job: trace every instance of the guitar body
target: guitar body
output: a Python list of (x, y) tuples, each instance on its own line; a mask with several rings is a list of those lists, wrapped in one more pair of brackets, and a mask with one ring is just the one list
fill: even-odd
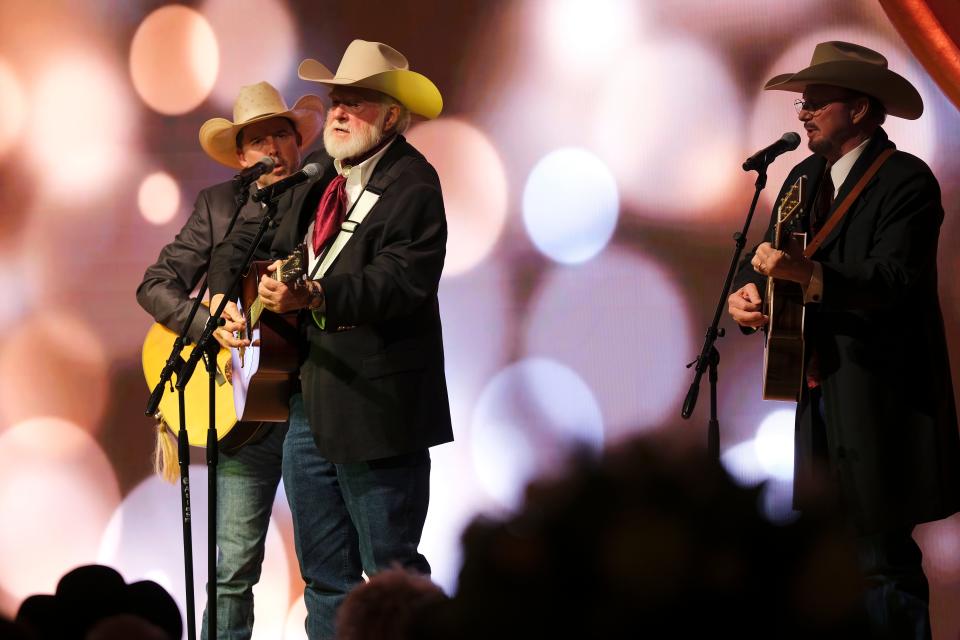
[(277, 314), (264, 310), (259, 313), (251, 313), (257, 306), (257, 289), (261, 276), (269, 274), (266, 268), (271, 261), (258, 261), (253, 263), (242, 283), (240, 307), (246, 321), (245, 337), (251, 341), (251, 346), (241, 349), (231, 349), (234, 406), (238, 419), (247, 421), (282, 422), (287, 420), (289, 411), (288, 404), (292, 386), (299, 374), (297, 313)]
[[(803, 291), (798, 283), (768, 277), (762, 312), (769, 317), (769, 324), (764, 328), (766, 335), (763, 366), (762, 399), (797, 402), (804, 382), (804, 316)], [(805, 188), (806, 176), (800, 176), (780, 201), (772, 245), (792, 256), (802, 256), (806, 245), (807, 233), (793, 230), (801, 210), (802, 199)]]
[[(229, 350), (221, 348), (217, 357), (218, 370), (215, 385), (216, 432), (221, 450), (234, 450), (256, 437), (262, 428), (261, 424), (238, 423), (234, 405), (233, 388), (223, 373), (230, 360)], [(209, 424), (209, 389), (205, 366), (201, 362), (184, 390), (186, 430), (190, 446), (206, 447)], [(142, 349), (142, 365), (148, 388), (153, 389), (159, 381), (161, 373), (178, 335), (156, 322), (150, 328), (145, 338)], [(160, 401), (157, 417), (175, 433), (180, 431), (180, 419), (178, 393), (169, 391), (169, 385)], [(188, 344), (182, 351), (181, 358), (187, 360), (194, 346)], [(174, 372), (170, 384), (176, 384), (177, 376)]]
[[(765, 298), (766, 312), (770, 319), (766, 332), (766, 341), (764, 353), (762, 399), (797, 402), (803, 384), (804, 346), (804, 313), (803, 292), (799, 284), (791, 281), (768, 278)], [(806, 245), (806, 233), (794, 232), (786, 236), (781, 248), (791, 255), (801, 255)]]

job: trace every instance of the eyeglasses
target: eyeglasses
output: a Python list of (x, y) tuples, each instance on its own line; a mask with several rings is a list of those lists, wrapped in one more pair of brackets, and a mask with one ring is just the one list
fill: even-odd
[(848, 98), (835, 98), (820, 100), (816, 100), (799, 98), (794, 101), (794, 105), (798, 114), (805, 110), (813, 115), (817, 115), (821, 111), (831, 104), (837, 102), (842, 102)]
[(330, 110), (332, 111), (338, 107), (351, 114), (355, 115), (361, 112), (371, 104), (378, 104), (377, 102), (353, 97), (344, 97), (331, 99), (331, 103)]

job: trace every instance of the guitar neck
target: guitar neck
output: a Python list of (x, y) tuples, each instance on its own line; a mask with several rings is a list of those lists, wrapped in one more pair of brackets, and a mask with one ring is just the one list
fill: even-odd
[(249, 327), (255, 327), (264, 309), (262, 299), (258, 296), (251, 305), (249, 312)]
[[(249, 327), (255, 327), (264, 309), (263, 302), (259, 294), (250, 306), (249, 315)], [(270, 277), (277, 280), (283, 280), (285, 263), (281, 263), (278, 268)]]

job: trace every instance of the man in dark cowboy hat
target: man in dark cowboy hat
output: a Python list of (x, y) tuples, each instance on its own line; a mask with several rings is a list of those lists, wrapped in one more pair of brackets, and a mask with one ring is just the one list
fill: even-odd
[(792, 169), (780, 196), (802, 175), (808, 176), (810, 198), (803, 207), (803, 223), (814, 238), (815, 250), (789, 254), (762, 243), (745, 260), (728, 301), (728, 312), (742, 328), (757, 329), (770, 320), (762, 312), (760, 292), (768, 276), (798, 283), (803, 291), (806, 314), (804, 333), (806, 382), (800, 390), (796, 422), (794, 500), (798, 508), (808, 504), (814, 482), (823, 471), (834, 478), (859, 537), (861, 562), (867, 581), (867, 610), (882, 637), (929, 638), (928, 586), (921, 567), (921, 554), (911, 535), (915, 524), (947, 517), (960, 510), (960, 440), (942, 315), (938, 299), (936, 253), (943, 212), (939, 184), (924, 161), (896, 149), (881, 126), (887, 115), (916, 120), (924, 109), (918, 92), (906, 79), (888, 69), (886, 59), (874, 50), (844, 42), (828, 42), (817, 45), (810, 66), (796, 73), (776, 76), (764, 88), (803, 93), (796, 104), (812, 155)]
[[(404, 55), (382, 43), (353, 40), (334, 73), (314, 59), (302, 62), (299, 77), (329, 86), (331, 103), (323, 133), (326, 172), (294, 193), (293, 215), (284, 217), (269, 248), (275, 257), (284, 257), (298, 244), (305, 241), (309, 276), (306, 286), (292, 287), (263, 278), (258, 293), (266, 308), (278, 312), (297, 310), (304, 339), (300, 377), (302, 391), (291, 396), (289, 430), (284, 446), (284, 483), (293, 516), (296, 550), (305, 582), (306, 626), (309, 639), (334, 638), (335, 611), (349, 590), (368, 577), (395, 564), (426, 574), (431, 567), (418, 549), (428, 506), (430, 463), (428, 448), (452, 440), (437, 292), (445, 255), (447, 228), (439, 179), (432, 165), (402, 137), (412, 114), (434, 119), (442, 109), (441, 93), (428, 78), (410, 70)], [(213, 254), (210, 280), (214, 306), (239, 265), (246, 239), (256, 231), (255, 223), (241, 225)], [(223, 345), (238, 346), (232, 331), (242, 326), (232, 304), (226, 314), (230, 320), (216, 335)]]

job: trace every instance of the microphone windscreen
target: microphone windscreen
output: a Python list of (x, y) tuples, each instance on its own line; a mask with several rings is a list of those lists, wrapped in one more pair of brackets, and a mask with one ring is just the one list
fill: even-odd
[(796, 149), (799, 145), (801, 141), (800, 135), (798, 133), (791, 131), (784, 134), (781, 139), (788, 145), (790, 150)]
[(317, 177), (321, 172), (321, 166), (319, 162), (315, 162), (305, 165), (301, 170), (307, 177), (312, 178)]
[(263, 156), (258, 160), (258, 164), (264, 165), (267, 171), (272, 171), (276, 164), (275, 160), (270, 156)]

